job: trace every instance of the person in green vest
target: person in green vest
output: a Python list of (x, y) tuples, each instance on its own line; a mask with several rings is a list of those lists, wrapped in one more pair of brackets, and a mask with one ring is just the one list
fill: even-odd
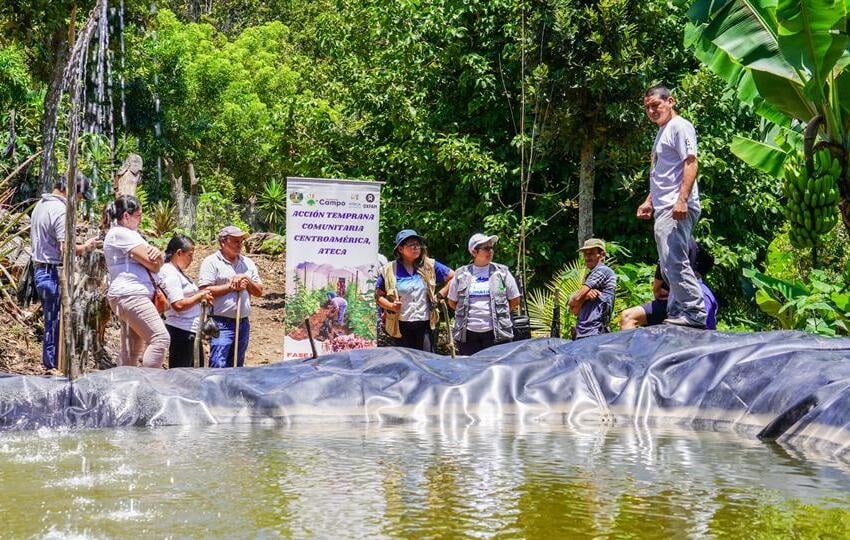
[(395, 260), (391, 261), (382, 268), (376, 283), (376, 302), (384, 313), (384, 330), (392, 340), (392, 345), (433, 352), (433, 342), (432, 335), (439, 319), (437, 302), (445, 297), (454, 273), (448, 266), (427, 256), (424, 238), (413, 229), (403, 229), (395, 236)]

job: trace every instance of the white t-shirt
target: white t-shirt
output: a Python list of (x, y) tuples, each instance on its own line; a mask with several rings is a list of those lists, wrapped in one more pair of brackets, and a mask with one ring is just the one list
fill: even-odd
[[(468, 293), (468, 302), (469, 308), (467, 318), (467, 330), (480, 333), (487, 332), (493, 329), (490, 305), (490, 265), (481, 267), (473, 265), (472, 270), (473, 279), (469, 286)], [(506, 296), (510, 301), (521, 296), (515, 278), (508, 272), (505, 280)], [(449, 300), (457, 302), (458, 296), (458, 279), (454, 279), (450, 284), (448, 295)], [(498, 282), (497, 287), (502, 286)]]
[[(198, 287), (175, 266), (170, 262), (164, 264), (159, 273), (162, 286), (170, 304), (195, 295), (199, 291)], [(190, 332), (197, 332), (201, 310), (201, 304), (194, 304), (181, 311), (176, 311), (170, 305), (165, 314), (166, 318), (166, 324)]]
[[(656, 135), (652, 150), (652, 168), (650, 176), (650, 192), (653, 206), (655, 211), (666, 209), (674, 205), (678, 197), (683, 178), (684, 163), (688, 156), (697, 156), (697, 141), (694, 126), (687, 120), (676, 114), (669, 122), (659, 129)], [(688, 207), (695, 209), (700, 209), (698, 188), (695, 181), (688, 202)]]
[[(262, 283), (255, 263), (246, 256), (240, 255), (234, 263), (230, 263), (221, 253), (220, 250), (204, 258), (199, 271), (198, 282), (199, 287), (210, 285), (221, 285), (227, 283), (237, 274), (245, 274), (252, 281), (258, 284)], [(214, 299), (213, 307), (214, 315), (223, 317), (236, 318), (237, 309), (237, 292), (241, 303), (240, 318), (246, 318), (250, 317), (250, 295), (247, 290), (242, 291), (233, 291)]]
[[(136, 247), (146, 243), (138, 232), (120, 225), (113, 225), (105, 235), (103, 250), (109, 274), (110, 281), (107, 296), (112, 298), (125, 296), (142, 295), (152, 297), (154, 290), (150, 275), (145, 267), (131, 258), (129, 253)], [(158, 280), (157, 275), (153, 273), (153, 279)]]

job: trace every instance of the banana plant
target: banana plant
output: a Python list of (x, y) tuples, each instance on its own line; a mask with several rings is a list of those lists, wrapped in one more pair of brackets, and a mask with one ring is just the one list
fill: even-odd
[[(686, 30), (686, 41), (700, 61), (725, 80), (737, 93), (738, 98), (766, 119), (770, 127), (764, 140), (760, 141), (737, 137), (732, 141), (731, 150), (746, 163), (782, 179), (787, 156), (804, 152), (806, 164), (811, 173), (813, 152), (826, 148), (841, 164), (841, 173), (835, 180), (841, 200), (839, 206), (845, 227), (850, 231), (850, 183), (848, 179), (848, 157), (850, 149), (850, 38), (848, 31), (850, 0), (694, 0), (687, 13), (691, 21)], [(803, 126), (809, 126), (807, 138), (802, 136)]]

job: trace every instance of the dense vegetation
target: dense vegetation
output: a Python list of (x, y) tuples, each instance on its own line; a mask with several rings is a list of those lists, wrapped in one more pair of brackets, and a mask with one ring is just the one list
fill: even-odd
[[(696, 235), (716, 256), (717, 268), (708, 280), (717, 293), (725, 328), (795, 327), (846, 333), (842, 317), (797, 307), (802, 317), (778, 316), (781, 307), (829, 288), (830, 310), (847, 306), (847, 233), (839, 227), (830, 232), (816, 258), (819, 269), (810, 280), (814, 252), (790, 247), (779, 175), (751, 168), (731, 154), (732, 139), (762, 140), (772, 127), (754, 113), (761, 102), (741, 100), (741, 93), (705, 66), (706, 53), (685, 46), (686, 8), (677, 3), (618, 0), (493, 0), (485, 1), (286, 0), (158, 1), (124, 0), (123, 18), (111, 11), (112, 95), (117, 148), (112, 155), (107, 137), (88, 136), (80, 166), (106, 186), (108, 175), (130, 149), (141, 153), (146, 163), (144, 194), (148, 204), (160, 203), (155, 231), (183, 221), (166, 219), (181, 207), (169, 206), (176, 183), (188, 189), (196, 177), (201, 193), (195, 235), (204, 240), (214, 228), (213, 215), (245, 220), (252, 228), (282, 231), (286, 175), (383, 180), (381, 236), (386, 254), (396, 229), (411, 226), (427, 236), (430, 252), (452, 266), (467, 262), (466, 237), (481, 229), (500, 236), (498, 259), (515, 267), (524, 231), (531, 286), (541, 288), (574, 260), (578, 242), (591, 234), (615, 243), (626, 294), (618, 308), (645, 297), (650, 283), (636, 285), (628, 279), (648, 276), (655, 252), (650, 226), (635, 219), (635, 209), (647, 192), (648, 153), (655, 127), (642, 114), (642, 91), (660, 81), (674, 88), (680, 112), (695, 123), (700, 137), (700, 186), (705, 210)], [(23, 0), (0, 5), (0, 136), (7, 133), (13, 149), (0, 158), (0, 177), (8, 176), (43, 146), (51, 102), (67, 54), (68, 38), (83, 23), (95, 0)], [(37, 159), (7, 181), (22, 200), (39, 193), (43, 184)], [(750, 269), (800, 287), (793, 293), (743, 270)], [(60, 158), (67, 143), (60, 136), (55, 149)], [(768, 253), (788, 255), (780, 265)]]

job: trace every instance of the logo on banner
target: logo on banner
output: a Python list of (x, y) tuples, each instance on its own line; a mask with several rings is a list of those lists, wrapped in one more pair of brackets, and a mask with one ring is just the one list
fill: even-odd
[(371, 193), (368, 193), (366, 196), (366, 201), (369, 203), (373, 203), (375, 200), (375, 194)]
[(291, 202), (295, 204), (299, 204), (303, 202), (304, 198), (304, 197), (303, 193), (299, 192), (291, 192), (289, 196)]

